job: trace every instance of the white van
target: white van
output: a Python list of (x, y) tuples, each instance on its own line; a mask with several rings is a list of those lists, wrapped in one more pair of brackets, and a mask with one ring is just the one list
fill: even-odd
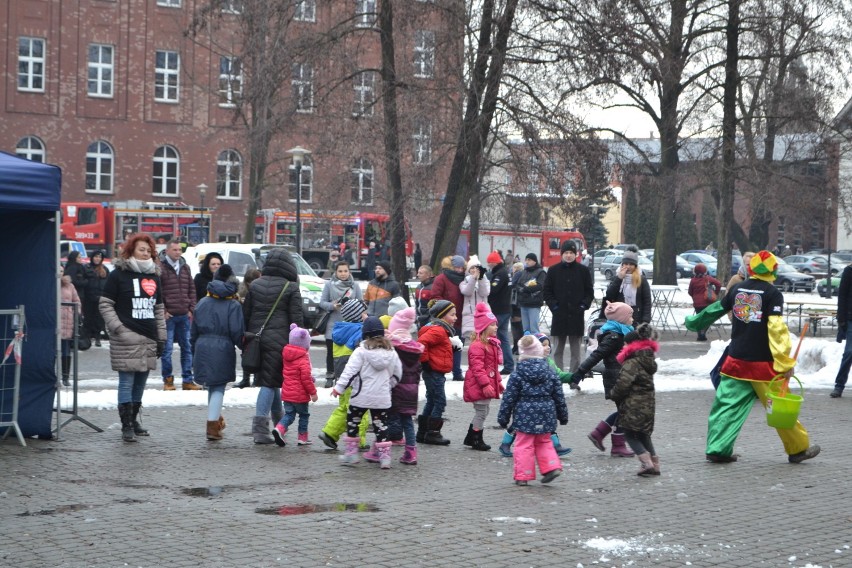
[(271, 249), (278, 248), (284, 248), (290, 252), (295, 262), (303, 304), (304, 326), (309, 329), (313, 327), (321, 312), (319, 306), (321, 296), (325, 281), (319, 277), (303, 258), (296, 253), (291, 247), (280, 245), (270, 245), (231, 243), (205, 243), (192, 247), (188, 247), (182, 255), (190, 269), (193, 277), (200, 271), (199, 258), (203, 259), (208, 252), (217, 252), (223, 257), (224, 261), (232, 267), (237, 278), (241, 281), (247, 270), (254, 268), (262, 269), (266, 256)]

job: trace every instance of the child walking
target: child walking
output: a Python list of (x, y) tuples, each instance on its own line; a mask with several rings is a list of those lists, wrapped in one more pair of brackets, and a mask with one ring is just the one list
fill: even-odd
[(462, 349), (462, 341), (456, 336), (454, 325), (457, 319), (455, 304), (447, 300), (429, 300), (430, 323), (420, 329), (418, 340), (425, 348), (421, 358), (423, 380), (426, 388), (426, 402), (423, 409), (423, 414), (418, 416), (418, 430), (416, 436), (416, 442), (434, 445), (449, 445), (451, 441), (440, 434), (444, 423), (442, 416), (446, 406), (445, 381), (445, 373), (453, 370), (453, 353)]
[(283, 381), (281, 391), (284, 413), (283, 417), (274, 427), (272, 433), (276, 444), (281, 447), (286, 446), (285, 437), (289, 427), (295, 420), (297, 413), (299, 418), (298, 427), (298, 445), (308, 445), (312, 443), (308, 438), (308, 427), (310, 414), (307, 403), (317, 401), (317, 392), (312, 373), (312, 367), (308, 351), (310, 347), (310, 333), (293, 322), (290, 326), (289, 341), (282, 350), (283, 370)]
[[(391, 342), (401, 362), (402, 373), (400, 381), (391, 392), (392, 404), (390, 418), (391, 441), (401, 434), (404, 438), (405, 450), (399, 461), (406, 465), (417, 465), (416, 439), (413, 418), (417, 412), (421, 367), (420, 358), (424, 350), (423, 345), (413, 339), (410, 330), (416, 319), (416, 309), (406, 308), (396, 313), (390, 321), (386, 336)], [(369, 460), (368, 453), (364, 458)]]
[(379, 456), (379, 461), (381, 469), (389, 469), (391, 462), (390, 452), (392, 443), (387, 439), (388, 415), (391, 405), (391, 390), (399, 381), (402, 374), (401, 363), (389, 339), (384, 336), (385, 328), (378, 317), (368, 317), (364, 322), (362, 332), (363, 340), (350, 357), (343, 372), (332, 390), (332, 395), (337, 397), (351, 387), (352, 392), (347, 413), (347, 430), (345, 454), (340, 457), (342, 465), (351, 466), (359, 462), (359, 428), (366, 412), (369, 411), (376, 439), (376, 451)]
[(514, 372), (510, 375), (497, 418), (501, 427), (506, 428), (511, 420), (516, 434), (516, 442), (514, 452), (514, 478), (517, 485), (527, 486), (530, 480), (534, 480), (536, 461), (542, 476), (541, 483), (549, 483), (562, 473), (561, 463), (551, 440), (551, 435), (556, 429), (556, 422), (566, 426), (569, 417), (562, 387), (555, 373), (544, 359), (543, 345), (533, 336), (523, 336), (518, 344), (520, 358)]
[(651, 439), (655, 416), (655, 397), (654, 374), (658, 368), (653, 354), (658, 351), (657, 334), (648, 324), (642, 323), (636, 329), (625, 336), (626, 344), (617, 357), (622, 366), (617, 383), (612, 389), (610, 395), (613, 401), (617, 404), (619, 411), (618, 423), (624, 430), (626, 440), (640, 461), (640, 468), (637, 474), (644, 477), (660, 474), (659, 461)]
[(504, 389), (500, 379), (500, 366), (503, 362), (500, 340), (496, 339), (497, 320), (487, 303), (478, 303), (475, 308), (473, 319), (474, 331), (468, 353), (469, 366), (465, 375), (463, 394), (463, 401), (473, 403), (474, 415), (463, 444), (475, 450), (489, 451), (491, 447), (483, 441), (483, 428), (490, 409), (490, 400), (499, 398)]

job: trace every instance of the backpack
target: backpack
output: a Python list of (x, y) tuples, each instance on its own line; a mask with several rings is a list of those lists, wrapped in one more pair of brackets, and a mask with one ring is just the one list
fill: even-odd
[(706, 286), (705, 298), (710, 304), (716, 301), (718, 296), (717, 291), (717, 287), (712, 283), (708, 282)]

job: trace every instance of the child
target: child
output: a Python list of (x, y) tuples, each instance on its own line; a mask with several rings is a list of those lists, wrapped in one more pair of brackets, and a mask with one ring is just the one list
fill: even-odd
[[(366, 315), (366, 306), (362, 300), (351, 298), (341, 304), (340, 313), (342, 321), (335, 322), (332, 333), (334, 368), (334, 377), (335, 381), (340, 377), (351, 355), (362, 340), (362, 323)], [(336, 450), (339, 438), (347, 430), (346, 417), (351, 389), (344, 392), (340, 398), (338, 406), (332, 413), (318, 437), (328, 448)], [(364, 421), (361, 431), (361, 446), (366, 448), (366, 438), (367, 422)]]
[(469, 366), (465, 375), (463, 398), (465, 402), (471, 402), (474, 407), (474, 417), (463, 443), (475, 450), (489, 451), (491, 447), (483, 442), (483, 427), (489, 412), (491, 399), (498, 398), (503, 391), (499, 370), (503, 360), (500, 342), (496, 337), (497, 320), (486, 303), (477, 303), (473, 318), (474, 333), (468, 353)]
[(519, 362), (514, 372), (510, 375), (497, 418), (501, 427), (506, 428), (511, 420), (517, 437), (514, 455), (514, 477), (516, 485), (527, 486), (529, 480), (535, 480), (535, 464), (537, 460), (543, 483), (549, 483), (562, 473), (561, 463), (553, 447), (550, 434), (555, 431), (557, 418), (561, 425), (568, 424), (568, 411), (561, 385), (555, 373), (544, 360), (543, 345), (533, 336), (523, 336), (519, 342)]
[[(701, 312), (708, 306), (716, 301), (722, 285), (720, 281), (709, 275), (705, 264), (701, 263), (697, 263), (694, 267), (694, 275), (689, 284), (688, 293), (692, 299), (694, 308), (696, 314)], [(707, 341), (706, 332), (708, 328), (704, 328), (697, 331), (697, 341)]]
[[(563, 371), (557, 367), (552, 357), (550, 357), (550, 339), (545, 333), (537, 333), (532, 335), (537, 338), (542, 344), (544, 357), (550, 367), (557, 375), (560, 385), (569, 382), (572, 376), (571, 372)], [(504, 434), (499, 449), (500, 454), (504, 457), (513, 457), (512, 451), (511, 447), (515, 440), (514, 429), (510, 426)], [(552, 432), (551, 439), (555, 450), (558, 456), (563, 456), (571, 453), (572, 449), (569, 447), (562, 447), (560, 440), (556, 432)]]
[[(570, 385), (572, 389), (579, 390), (579, 383), (600, 361), (604, 361), (603, 382), (606, 399), (610, 399), (610, 391), (617, 381), (621, 367), (616, 357), (624, 345), (624, 336), (632, 331), (633, 311), (628, 304), (620, 302), (611, 302), (603, 309), (607, 321), (599, 330), (597, 346), (580, 365), (572, 377)], [(605, 451), (604, 438), (612, 432), (612, 440), (611, 457), (633, 457), (633, 453), (626, 444), (622, 428), (616, 425), (618, 410), (599, 423), (587, 436), (598, 450)]]
[[(410, 330), (416, 320), (416, 312), (414, 308), (406, 308), (396, 313), (391, 320), (386, 335), (391, 342), (401, 362), (402, 374), (399, 382), (391, 392), (392, 403), (389, 421), (392, 441), (398, 436), (404, 436), (405, 450), (399, 461), (406, 465), (417, 465), (416, 439), (412, 416), (416, 415), (417, 409), (421, 368), (420, 358), (424, 350), (423, 344), (413, 340)], [(364, 458), (369, 460), (368, 453)]]
[(312, 374), (312, 367), (308, 351), (310, 347), (310, 333), (293, 322), (290, 326), (289, 343), (282, 349), (283, 371), (283, 381), (281, 391), (281, 396), (283, 403), (284, 415), (274, 428), (272, 433), (276, 444), (281, 447), (286, 446), (285, 436), (289, 426), (294, 422), (297, 412), (299, 416), (298, 431), (298, 445), (311, 445), (308, 435), (308, 426), (310, 413), (308, 409), (308, 401), (316, 402), (318, 397)]
[(454, 325), (457, 319), (455, 305), (449, 300), (432, 300), (429, 303), (430, 323), (420, 329), (418, 341), (425, 347), (421, 359), (423, 379), (426, 387), (426, 401), (422, 415), (418, 415), (418, 430), (416, 436), (416, 442), (434, 445), (450, 445), (450, 440), (443, 438), (441, 434), (443, 423), (442, 415), (446, 405), (446, 397), (444, 387), (446, 379), (444, 374), (453, 370), (453, 352), (462, 350), (462, 342), (455, 334)]
[(635, 453), (641, 465), (637, 475), (644, 476), (660, 475), (659, 462), (651, 438), (653, 430), (655, 414), (655, 398), (654, 377), (657, 367), (653, 354), (658, 351), (657, 334), (648, 324), (642, 323), (636, 329), (625, 336), (626, 344), (617, 357), (622, 366), (617, 383), (613, 386), (610, 396), (619, 408), (618, 425), (623, 428), (627, 442)]
[(359, 462), (359, 428), (365, 414), (369, 409), (376, 439), (376, 448), (381, 469), (389, 469), (391, 462), (391, 442), (387, 440), (387, 421), (391, 403), (391, 390), (399, 381), (402, 374), (401, 363), (389, 339), (384, 336), (385, 328), (378, 317), (368, 317), (364, 322), (362, 332), (363, 339), (359, 347), (354, 350), (332, 391), (332, 396), (339, 396), (351, 387), (352, 392), (347, 413), (347, 432), (345, 454), (339, 457), (342, 465), (351, 466)]

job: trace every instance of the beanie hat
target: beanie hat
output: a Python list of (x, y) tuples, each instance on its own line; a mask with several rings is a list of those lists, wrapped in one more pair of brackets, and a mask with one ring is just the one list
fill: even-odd
[(562, 253), (568, 252), (572, 252), (576, 254), (577, 250), (576, 243), (572, 240), (567, 240), (562, 243), (560, 251)]
[(309, 350), (311, 340), (309, 332), (305, 329), (299, 327), (296, 323), (290, 324), (289, 340), (289, 344)]
[(429, 305), (429, 310), (430, 316), (437, 319), (441, 318), (450, 312), (450, 310), (455, 308), (455, 305), (451, 302), (447, 300), (430, 300)]
[(550, 337), (547, 335), (543, 333), (535, 333), (537, 334), (532, 334), (543, 344), (546, 340), (549, 344), (550, 342)]
[(451, 263), (452, 267), (457, 268), (464, 268), (465, 266), (465, 261), (463, 257), (459, 255), (454, 255), (451, 259)]
[(362, 315), (366, 310), (366, 306), (363, 301), (354, 298), (350, 298), (341, 305), (340, 314), (343, 321), (353, 323), (360, 323), (362, 320)]
[(105, 258), (105, 254), (104, 251), (100, 250), (96, 250), (90, 255), (90, 259), (95, 259), (93, 258), (100, 255), (101, 259)]
[(638, 256), (636, 252), (628, 251), (623, 254), (622, 263), (631, 263), (635, 266), (638, 266)]
[(707, 272), (707, 268), (705, 264), (701, 263), (697, 263), (694, 267), (693, 270), (695, 275), (699, 275), (706, 274)]
[(625, 343), (631, 343), (640, 340), (650, 339), (655, 341), (658, 339), (658, 335), (655, 329), (651, 327), (651, 325), (647, 323), (640, 323), (636, 329), (630, 332), (625, 335)]
[(378, 266), (384, 269), (384, 270), (388, 275), (392, 275), (392, 270), (390, 262), (386, 261), (380, 261), (377, 263), (377, 267)]
[(388, 315), (391, 316), (395, 315), (398, 312), (408, 307), (408, 305), (404, 298), (398, 296), (393, 298), (389, 301), (388, 308)]
[(490, 307), (487, 303), (481, 302), (476, 305), (474, 317), (474, 328), (477, 334), (482, 333), (490, 324), (498, 322), (491, 310)]
[(751, 260), (748, 269), (748, 273), (750, 277), (768, 282), (772, 282), (776, 279), (778, 262), (776, 257), (771, 252), (764, 250), (760, 250)]
[(472, 255), (471, 255), (469, 259), (467, 264), (468, 268), (475, 266), (482, 266), (481, 262), (476, 254)]
[(226, 282), (233, 276), (233, 269), (227, 264), (222, 264), (217, 270), (214, 276), (214, 280)]
[(525, 260), (532, 260), (536, 263), (538, 263), (538, 259), (535, 253), (534, 253), (531, 252), (526, 255)]
[(616, 321), (625, 325), (631, 325), (633, 320), (633, 309), (628, 304), (621, 302), (612, 302), (607, 304), (604, 310), (605, 315), (608, 320)]
[(362, 330), (362, 337), (365, 339), (373, 337), (379, 337), (384, 336), (385, 330), (384, 326), (379, 318), (374, 316), (369, 316), (364, 322)]
[(488, 255), (486, 260), (488, 264), (502, 264), (503, 260), (500, 254), (496, 251), (493, 251)]
[(398, 339), (405, 341), (411, 339), (410, 329), (414, 324), (416, 317), (416, 310), (410, 306), (395, 313), (392, 318), (388, 326), (388, 335), (392, 335)]
[(524, 335), (518, 342), (518, 351), (521, 359), (532, 358), (542, 358), (544, 354), (543, 344), (534, 336), (530, 335)]

